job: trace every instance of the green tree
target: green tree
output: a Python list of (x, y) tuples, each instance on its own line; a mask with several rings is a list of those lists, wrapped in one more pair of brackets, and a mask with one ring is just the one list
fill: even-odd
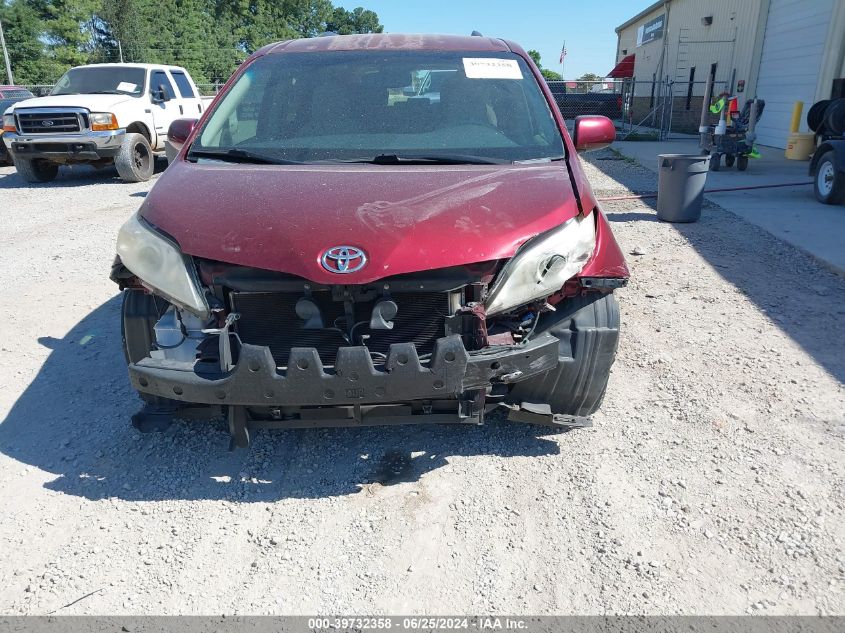
[(576, 79), (577, 83), (577, 90), (580, 92), (588, 92), (592, 90), (597, 83), (603, 81), (604, 77), (593, 73), (586, 73)]
[(86, 63), (95, 45), (92, 18), (98, 6), (98, 0), (29, 0), (29, 4), (37, 11), (41, 22), (41, 38), (46, 44), (46, 56), (53, 66), (62, 70), (72, 66)]
[(326, 25), (326, 30), (342, 35), (351, 34), (382, 33), (385, 28), (380, 24), (378, 16), (375, 12), (359, 7), (350, 12), (341, 7), (335, 7)]
[[(31, 5), (19, 0), (6, 4), (0, 2), (0, 19), (3, 23), (4, 35), (9, 53), (14, 79), (17, 84), (35, 84), (52, 82), (54, 79), (41, 63), (45, 53), (45, 48), (40, 39), (42, 31), (42, 24), (39, 14)], [(5, 66), (0, 63), (0, 75), (8, 79), (5, 75)]]
[(350, 11), (334, 6), (331, 0), (0, 0), (0, 9), (16, 83), (54, 83), (69, 67), (86, 63), (118, 61), (121, 57), (128, 62), (167, 63), (185, 66), (199, 83), (224, 82), (240, 62), (265, 44), (286, 39), (315, 36), (327, 30), (343, 33), (372, 33), (384, 31), (375, 12), (360, 7)]
[(541, 54), (536, 50), (532, 49), (526, 52), (540, 70), (543, 77), (548, 81), (557, 81), (562, 79), (560, 74), (552, 70), (543, 68), (541, 62)]

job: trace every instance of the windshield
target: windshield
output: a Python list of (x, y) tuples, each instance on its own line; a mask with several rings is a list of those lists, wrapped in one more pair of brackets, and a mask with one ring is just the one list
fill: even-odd
[(300, 162), (373, 160), (387, 156), (401, 160), (419, 158), (457, 162), (506, 162), (560, 158), (564, 153), (561, 136), (543, 93), (524, 60), (511, 53), (400, 51), (380, 52), (356, 51), (319, 53), (275, 54), (262, 57), (250, 65), (218, 103), (191, 149), (188, 159), (225, 153)]
[(136, 97), (140, 96), (144, 87), (145, 72), (143, 68), (123, 67), (85, 67), (71, 69), (59, 80), (50, 95), (89, 94), (124, 94)]

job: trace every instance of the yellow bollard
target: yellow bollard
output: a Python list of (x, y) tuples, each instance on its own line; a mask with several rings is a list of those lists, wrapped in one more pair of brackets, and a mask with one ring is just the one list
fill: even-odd
[(803, 101), (796, 101), (793, 108), (791, 123), (790, 128), (790, 133), (794, 134), (798, 133), (800, 124), (801, 116), (803, 108)]

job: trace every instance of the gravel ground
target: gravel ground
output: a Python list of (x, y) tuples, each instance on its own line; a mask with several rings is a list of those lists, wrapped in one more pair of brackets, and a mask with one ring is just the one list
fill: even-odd
[[(125, 186), (110, 172), (75, 170), (49, 186), (26, 187), (11, 168), (0, 168), (0, 266), (5, 309), (0, 339), (0, 578), (0, 613), (61, 614), (150, 613), (185, 614), (498, 612), (503, 613), (845, 614), (845, 450), (845, 280), (828, 273), (808, 257), (718, 207), (708, 206), (700, 223), (682, 226), (657, 223), (652, 208), (638, 201), (609, 202), (606, 208), (632, 268), (631, 286), (619, 293), (624, 329), (605, 404), (590, 429), (558, 434), (495, 420), (483, 428), (423, 427), (261, 432), (250, 450), (228, 453), (228, 436), (221, 424), (178, 423), (164, 434), (138, 435), (127, 421), (140, 403), (129, 389), (120, 347), (119, 297), (108, 277), (117, 227), (135, 210), (151, 183)], [(655, 190), (655, 175), (607, 151), (590, 155), (589, 170), (599, 196)]]

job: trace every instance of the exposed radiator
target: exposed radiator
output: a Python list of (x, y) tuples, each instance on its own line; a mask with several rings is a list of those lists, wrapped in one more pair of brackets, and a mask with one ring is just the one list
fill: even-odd
[[(348, 345), (340, 332), (328, 330), (303, 330), (303, 321), (295, 314), (295, 304), (303, 295), (296, 293), (251, 293), (241, 292), (231, 294), (233, 307), (241, 315), (235, 326), (243, 343), (268, 346), (278, 366), (286, 366), (289, 353), (292, 347), (315, 347), (324, 365), (334, 365), (338, 348)], [(370, 330), (369, 325), (373, 302), (355, 303), (355, 322), (366, 322), (355, 329), (356, 345), (360, 345), (360, 335), (369, 335), (366, 344), (371, 352), (387, 354), (391, 343), (412, 342), (420, 355), (429, 354), (433, 351), (435, 340), (445, 335), (445, 318), (448, 314), (448, 293), (393, 293), (392, 298), (399, 307), (392, 330)], [(330, 327), (336, 322), (346, 333), (344, 303), (333, 301), (327, 292), (316, 292), (312, 297), (320, 307), (326, 327)]]

